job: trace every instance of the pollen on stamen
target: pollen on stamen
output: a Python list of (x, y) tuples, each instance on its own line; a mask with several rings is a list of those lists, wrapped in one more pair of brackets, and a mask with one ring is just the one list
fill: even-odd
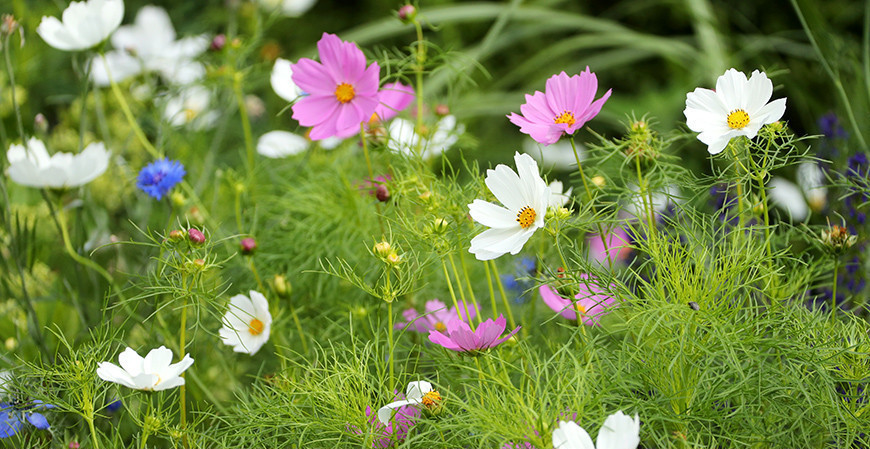
[(337, 86), (335, 91), (335, 95), (339, 102), (346, 103), (352, 100), (355, 96), (355, 92), (353, 86), (347, 83), (342, 83)]
[(428, 392), (424, 395), (421, 401), (425, 407), (430, 408), (437, 407), (442, 402), (442, 397), (438, 391), (433, 391)]
[(535, 210), (525, 205), (517, 214), (517, 221), (523, 229), (526, 229), (533, 225), (537, 215)]
[(727, 118), (727, 122), (728, 126), (732, 129), (741, 129), (747, 126), (750, 122), (750, 118), (747, 112), (742, 109), (737, 109), (730, 112)]
[(565, 110), (558, 116), (554, 118), (554, 124), (567, 124), (570, 126), (575, 124), (576, 120), (573, 112)]
[(264, 324), (258, 319), (255, 318), (250, 321), (248, 330), (250, 334), (254, 336), (258, 335), (262, 333), (264, 329)]
[(435, 330), (441, 332), (445, 332), (447, 329), (446, 325), (443, 322), (439, 321), (440, 322), (436, 322), (434, 326)]

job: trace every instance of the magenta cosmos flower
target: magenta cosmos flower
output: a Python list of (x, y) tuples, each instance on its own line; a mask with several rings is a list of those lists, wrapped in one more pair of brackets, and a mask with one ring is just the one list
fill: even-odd
[(293, 118), (303, 126), (312, 127), (309, 136), (312, 140), (320, 140), (335, 136), (342, 138), (348, 137), (360, 131), (360, 124), (369, 120), (379, 103), (379, 65), (375, 62), (366, 67), (366, 59), (361, 50), (353, 43), (343, 41), (335, 35), (324, 33), (317, 45), (321, 63), (304, 57), (292, 66), (292, 80), (300, 89), (308, 94), (292, 105)]
[[(413, 308), (409, 308), (403, 312), (403, 316), (406, 321), (395, 324), (395, 329), (403, 329), (407, 327), (410, 330), (421, 333), (425, 333), (434, 330), (444, 333), (448, 328), (447, 326), (451, 321), (460, 319), (455, 307), (448, 308), (444, 303), (437, 299), (434, 299), (426, 302), (423, 316), (421, 315)], [(461, 302), (459, 312), (462, 316), (462, 320), (466, 322), (476, 316), (477, 312), (473, 304), (467, 304), (467, 317), (466, 314), (466, 304)]]
[(611, 95), (610, 89), (598, 100), (593, 101), (598, 87), (597, 76), (587, 68), (584, 72), (570, 77), (564, 72), (547, 79), (545, 93), (537, 91), (532, 95), (525, 95), (526, 103), (520, 107), (522, 115), (514, 113), (508, 116), (510, 121), (520, 127), (520, 131), (529, 135), (540, 144), (547, 145), (555, 143), (565, 134), (572, 134), (599, 113), (603, 105)]
[(378, 97), (379, 103), (369, 121), (370, 123), (377, 122), (384, 122), (397, 116), (402, 111), (409, 106), (415, 97), (413, 88), (400, 82), (396, 82), (386, 84), (380, 89)]
[(590, 326), (599, 325), (600, 318), (611, 311), (616, 299), (608, 295), (588, 275), (582, 273), (580, 277), (579, 292), (575, 297), (576, 303), (563, 297), (556, 291), (548, 285), (542, 285), (538, 290), (543, 300), (550, 308), (559, 313), (563, 317), (570, 320), (576, 320), (578, 307), (583, 316), (583, 324)]
[(468, 323), (458, 319), (452, 320), (447, 323), (447, 335), (434, 329), (429, 332), (429, 341), (454, 351), (475, 355), (479, 352), (499, 345), (517, 333), (521, 326), (519, 326), (508, 334), (500, 338), (506, 327), (506, 320), (502, 314), (495, 321), (488, 319), (479, 325), (476, 330), (472, 331)]

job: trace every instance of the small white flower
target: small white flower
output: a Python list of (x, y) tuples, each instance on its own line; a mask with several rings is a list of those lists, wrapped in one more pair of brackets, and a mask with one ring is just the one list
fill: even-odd
[(254, 355), (269, 339), (272, 317), (269, 311), (267, 299), (260, 293), (253, 290), (249, 292), (250, 298), (241, 294), (234, 296), (230, 299), (229, 309), (223, 317), (223, 326), (219, 331), (220, 337), (225, 344), (233, 346), (234, 352), (242, 352)]
[(387, 145), (392, 151), (411, 156), (419, 149), (423, 160), (429, 160), (447, 151), (458, 141), (458, 137), (464, 132), (464, 125), (457, 126), (456, 119), (453, 115), (447, 115), (437, 122), (434, 129), (425, 137), (418, 134), (413, 123), (407, 120), (400, 118), (393, 119), (388, 126), (389, 139)]
[(218, 112), (210, 109), (211, 93), (208, 89), (197, 85), (192, 85), (169, 97), (166, 101), (164, 108), (164, 118), (172, 125), (178, 127), (189, 125), (194, 129), (199, 130), (212, 127), (216, 123), (218, 116)]
[(640, 443), (639, 435), (640, 427), (639, 418), (637, 414), (632, 418), (623, 414), (621, 410), (607, 417), (599, 432), (596, 444), (594, 444), (587, 432), (573, 421), (560, 421), (558, 428), (553, 431), (552, 440), (554, 449), (635, 449)]
[(289, 60), (278, 58), (276, 60), (271, 73), (270, 82), (273, 89), (277, 95), (288, 102), (292, 102), (299, 98), (303, 93), (292, 80), (292, 64)]
[(57, 49), (67, 51), (76, 51), (89, 49), (103, 41), (117, 29), (123, 19), (124, 11), (124, 4), (122, 0), (88, 0), (84, 2), (72, 2), (63, 12), (61, 21), (54, 17), (44, 16), (37, 28), (37, 32), (47, 44)]
[(163, 8), (154, 6), (144, 6), (137, 14), (134, 24), (120, 27), (110, 38), (115, 50), (106, 53), (106, 64), (99, 55), (92, 60), (91, 76), (97, 85), (104, 86), (109, 85), (109, 71), (113, 80), (117, 82), (144, 72), (154, 71), (160, 73), (165, 80), (177, 84), (188, 84), (202, 78), (206, 72), (203, 65), (193, 60), (208, 48), (209, 40), (204, 36), (189, 37), (177, 40), (175, 31), (168, 14)]
[(98, 367), (97, 374), (100, 378), (106, 381), (120, 384), (133, 389), (151, 391), (158, 391), (176, 387), (185, 384), (185, 379), (179, 376), (193, 364), (194, 360), (186, 353), (179, 363), (171, 364), (173, 352), (164, 346), (152, 350), (143, 358), (135, 351), (129, 347), (119, 355), (120, 366), (107, 362), (101, 362)]
[(803, 162), (798, 166), (797, 173), (797, 181), (804, 193), (811, 208), (815, 211), (821, 211), (826, 204), (828, 190), (826, 186), (826, 178), (824, 173), (820, 166), (815, 162)]
[(548, 186), (551, 192), (548, 208), (560, 208), (565, 206), (570, 201), (573, 188), (569, 188), (567, 191), (563, 192), (563, 186), (562, 182), (557, 180), (550, 183)]
[[(655, 215), (657, 216), (662, 213), (669, 207), (678, 203), (681, 193), (679, 187), (673, 184), (667, 186), (664, 191), (654, 191), (652, 197), (652, 208)], [(629, 184), (628, 186), (632, 193), (629, 199), (625, 204), (623, 210), (634, 218), (640, 219), (644, 221), (648, 219), (645, 212), (644, 203), (649, 201), (649, 195), (641, 196), (637, 184)]]
[[(540, 165), (543, 170), (558, 170), (565, 171), (576, 170), (577, 164), (573, 149), (568, 139), (561, 139), (555, 143), (545, 147), (537, 143), (534, 139), (528, 138), (523, 142), (523, 151), (533, 157)], [(576, 143), (577, 155), (582, 163), (585, 158), (585, 149), (580, 143)]]
[(785, 210), (792, 219), (798, 221), (803, 221), (809, 213), (809, 209), (802, 193), (799, 187), (793, 183), (781, 177), (775, 177), (770, 180), (768, 187), (768, 194), (771, 202), (775, 205)]
[[(389, 424), (393, 411), (402, 407), (409, 405), (414, 405), (418, 406), (424, 403), (424, 398), (433, 391), (431, 383), (424, 381), (411, 381), (406, 388), (405, 400), (396, 401), (386, 405), (378, 410), (377, 415), (380, 422), (386, 426)], [(438, 397), (440, 401), (440, 395)]]
[(8, 171), (10, 178), (17, 183), (26, 186), (41, 188), (61, 188), (76, 187), (87, 183), (98, 177), (107, 169), (110, 155), (102, 142), (90, 143), (80, 154), (57, 153), (50, 157), (43, 142), (35, 138), (31, 138), (26, 146), (15, 144), (11, 145), (7, 153), (7, 158), (10, 164)]
[(755, 137), (762, 126), (778, 121), (785, 112), (786, 98), (781, 98), (768, 103), (772, 95), (773, 89), (772, 83), (765, 74), (756, 70), (752, 72), (751, 77), (747, 80), (746, 75), (732, 68), (718, 78), (715, 91), (699, 87), (687, 94), (685, 114), (688, 126), (692, 131), (699, 132), (698, 139), (708, 145), (708, 153), (715, 154), (721, 152), (732, 138), (743, 135), (751, 139)]
[(280, 7), (281, 12), (284, 16), (293, 17), (299, 17), (309, 10), (318, 0), (258, 0), (259, 4), (266, 9), (274, 10)]
[(299, 135), (285, 131), (270, 131), (259, 138), (256, 149), (259, 154), (271, 158), (281, 158), (298, 154), (306, 150), (309, 146), (311, 142)]
[(478, 260), (489, 260), (494, 259), (506, 253), (517, 254), (535, 231), (544, 225), (544, 217), (550, 201), (551, 191), (539, 174), (537, 163), (528, 155), (516, 152), (514, 157), (517, 168), (517, 173), (505, 165), (501, 164), (487, 171), (486, 185), (503, 206), (477, 199), (468, 205), (471, 217), (476, 221), (491, 228), (474, 237), (471, 241), (470, 252), (474, 254)]

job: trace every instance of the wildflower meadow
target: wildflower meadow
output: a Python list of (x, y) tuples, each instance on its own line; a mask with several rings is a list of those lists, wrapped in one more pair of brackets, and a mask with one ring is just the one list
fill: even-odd
[(346, 2), (323, 0), (4, 0), (0, 8), (0, 282), (0, 448), (488, 448), (521, 449), (870, 448), (870, 330), (867, 280), (870, 274), (870, 0), (710, 1), (431, 0)]

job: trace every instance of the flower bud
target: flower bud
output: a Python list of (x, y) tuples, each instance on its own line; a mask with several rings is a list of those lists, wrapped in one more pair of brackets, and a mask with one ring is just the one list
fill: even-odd
[(195, 228), (190, 228), (188, 231), (188, 236), (191, 242), (195, 244), (202, 244), (206, 242), (206, 238), (202, 232)]
[(434, 107), (434, 112), (437, 116), (442, 117), (446, 116), (450, 114), (450, 110), (448, 106), (445, 104), (439, 104)]
[(565, 207), (561, 207), (555, 210), (555, 217), (559, 219), (565, 219), (571, 216), (571, 210)]
[(13, 337), (8, 337), (4, 342), (4, 347), (5, 347), (7, 351), (11, 351), (15, 349), (18, 345), (18, 344), (17, 340)]
[(182, 208), (185, 204), (187, 200), (184, 194), (177, 191), (175, 191), (170, 194), (170, 201), (173, 207)]
[(598, 175), (591, 178), (591, 182), (596, 186), (600, 188), (601, 187), (603, 187), (606, 183), (606, 181), (604, 177), (600, 175)]
[(291, 283), (287, 280), (285, 276), (280, 274), (274, 276), (272, 280), (271, 285), (276, 295), (282, 298), (289, 298), (292, 291), (292, 287)]
[(81, 444), (76, 441), (71, 441), (68, 445), (68, 449), (79, 449)]
[(407, 4), (399, 8), (398, 12), (398, 16), (400, 20), (406, 23), (413, 21), (416, 17), (416, 9), (413, 5)]
[(857, 239), (857, 235), (851, 235), (845, 227), (835, 225), (831, 225), (829, 229), (823, 230), (821, 234), (821, 242), (836, 252), (838, 252), (849, 248), (854, 245)]
[(256, 239), (249, 237), (242, 239), (240, 243), (241, 252), (246, 255), (254, 254), (253, 253), (257, 247)]
[(449, 225), (447, 221), (443, 218), (436, 218), (432, 225), (432, 231), (437, 234), (442, 234), (447, 231)]
[(226, 44), (226, 39), (227, 41), (226, 35), (222, 34), (217, 34), (219, 35), (214, 36), (210, 45), (210, 51), (219, 51), (223, 49)]
[(37, 134), (43, 135), (47, 133), (49, 126), (48, 121), (42, 113), (38, 113), (34, 118), (34, 129)]
[(383, 184), (377, 184), (375, 191), (375, 195), (377, 199), (381, 202), (387, 202), (390, 198), (390, 193), (387, 187)]
[(198, 207), (195, 206), (190, 209), (189, 213), (189, 217), (193, 222), (197, 224), (201, 224), (205, 221), (201, 211), (200, 211)]
[(388, 264), (395, 267), (403, 262), (402, 256), (395, 252), (396, 251), (392, 251), (386, 256), (385, 260)]
[(428, 191), (426, 191), (422, 193), (418, 196), (420, 200), (425, 201), (429, 201), (431, 198), (431, 192), (427, 190)]
[(380, 258), (384, 259), (392, 252), (391, 246), (388, 242), (384, 241), (375, 244), (373, 248), (373, 253)]
[(169, 240), (175, 242), (177, 242), (185, 238), (186, 234), (183, 230), (179, 230), (175, 229), (177, 230), (172, 230), (168, 235)]

